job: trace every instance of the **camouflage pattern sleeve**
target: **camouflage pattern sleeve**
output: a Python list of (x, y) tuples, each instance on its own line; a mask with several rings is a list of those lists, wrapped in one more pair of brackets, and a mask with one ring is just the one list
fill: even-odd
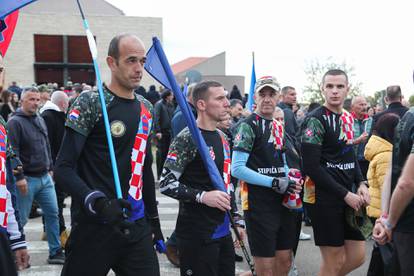
[(193, 188), (180, 182), (179, 180), (187, 165), (189, 163), (194, 159), (197, 153), (197, 149), (195, 144), (192, 139), (189, 129), (185, 128), (172, 142), (170, 146), (166, 161), (165, 161), (160, 181), (160, 192), (173, 198), (187, 202), (201, 202), (203, 191), (198, 189)]
[(84, 92), (80, 94), (72, 105), (68, 113), (66, 122), (66, 126), (71, 128), (77, 132), (87, 137), (91, 131), (101, 115), (101, 106), (99, 100), (99, 95), (95, 92), (90, 91), (88, 92)]
[(250, 153), (253, 147), (255, 136), (255, 134), (251, 126), (245, 122), (242, 122), (237, 128), (235, 132), (235, 135), (233, 141), (233, 150), (236, 151), (240, 151)]
[(7, 124), (6, 122), (2, 116), (0, 114), (0, 123), (5, 129)]
[(23, 166), (20, 160), (15, 153), (11, 144), (8, 138), (8, 134), (9, 132), (7, 126), (7, 124), (3, 117), (0, 114), (0, 125), (4, 127), (4, 129), (6, 132), (5, 140), (6, 150), (6, 158), (11, 161), (10, 162), (11, 168), (13, 172), (13, 174), (16, 179), (16, 181), (19, 181), (24, 178), (23, 171)]
[(9, 157), (13, 156), (15, 155), (11, 145), (8, 140), (8, 136), (7, 138), (8, 133), (7, 124), (3, 117), (0, 114), (0, 125), (3, 126), (6, 131), (6, 142), (5, 140), (6, 148), (6, 156)]
[[(11, 144), (8, 139), (6, 135), (6, 157), (9, 158), (14, 158), (16, 155), (13, 149)], [(7, 130), (6, 131), (7, 133)]]
[[(9, 141), (8, 136), (9, 130), (8, 132), (7, 124), (3, 117), (0, 114), (0, 125), (3, 126), (6, 131), (6, 142), (5, 140), (6, 148), (6, 157), (8, 158), (12, 158), (16, 156), (16, 155), (13, 150), (11, 143)], [(19, 161), (21, 164), (20, 160)]]
[(155, 117), (154, 108), (152, 104), (146, 99), (142, 96), (137, 94), (135, 94), (139, 102), (142, 102), (147, 109), (150, 113), (151, 114), (152, 122), (150, 133), (150, 135), (151, 137), (154, 133), (154, 121)]
[(319, 145), (322, 145), (323, 139), (324, 133), (325, 135), (325, 130), (322, 124), (317, 118), (313, 117), (310, 117), (306, 122), (306, 124), (303, 128), (303, 132), (301, 134), (301, 143), (307, 143)]

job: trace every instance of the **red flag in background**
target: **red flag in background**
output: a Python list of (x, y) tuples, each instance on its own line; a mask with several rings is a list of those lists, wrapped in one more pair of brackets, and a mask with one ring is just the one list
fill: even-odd
[(18, 17), (18, 10), (15, 11), (4, 18), (0, 20), (0, 51), (4, 58), (10, 43), (17, 23)]

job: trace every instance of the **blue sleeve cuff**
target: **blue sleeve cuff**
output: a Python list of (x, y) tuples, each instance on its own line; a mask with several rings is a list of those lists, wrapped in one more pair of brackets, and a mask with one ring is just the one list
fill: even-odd
[(273, 177), (263, 175), (251, 169), (246, 166), (250, 154), (245, 152), (238, 151), (234, 151), (232, 158), (232, 165), (231, 172), (233, 176), (250, 184), (271, 188), (272, 186)]
[(87, 195), (85, 198), (84, 203), (85, 208), (90, 214), (95, 215), (97, 214), (95, 210), (93, 208), (94, 204), (98, 198), (106, 198), (106, 196), (103, 192), (96, 190)]

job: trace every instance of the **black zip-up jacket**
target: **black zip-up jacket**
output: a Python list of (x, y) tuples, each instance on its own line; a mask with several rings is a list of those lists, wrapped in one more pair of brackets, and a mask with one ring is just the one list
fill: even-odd
[(65, 130), (65, 124), (66, 116), (65, 112), (60, 111), (57, 106), (53, 105), (51, 102), (47, 102), (44, 107), (41, 111), (41, 116), (44, 120), (46, 124), (47, 128), (50, 145), (53, 163), (55, 162), (62, 142)]
[(299, 134), (299, 127), (297, 122), (295, 116), (294, 112), (292, 110), (292, 106), (282, 102), (281, 101), (278, 105), (283, 111), (284, 112), (285, 130), (293, 140), (295, 146), (299, 146), (298, 140), (297, 137)]
[(156, 133), (170, 133), (171, 135), (172, 130), (171, 125), (171, 121), (173, 117), (174, 110), (174, 106), (166, 101), (164, 100), (159, 100), (154, 106), (154, 129)]
[(47, 128), (43, 118), (38, 115), (27, 115), (19, 108), (14, 116), (7, 122), (9, 140), (16, 155), (21, 161), (23, 165), (24, 175), (36, 177), (43, 175), (52, 169), (52, 162), (50, 146), (48, 138)]

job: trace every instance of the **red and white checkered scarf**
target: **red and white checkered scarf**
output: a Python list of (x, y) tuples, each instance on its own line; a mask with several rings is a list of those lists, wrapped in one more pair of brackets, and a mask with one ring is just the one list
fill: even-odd
[(222, 142), (223, 146), (224, 157), (223, 174), (224, 183), (226, 192), (230, 195), (230, 192), (233, 188), (231, 182), (231, 155), (229, 143), (227, 141), (224, 137), (224, 135), (221, 135)]
[(347, 142), (348, 141), (352, 141), (354, 138), (354, 134), (353, 129), (354, 119), (352, 115), (352, 114), (345, 110), (344, 110), (340, 118), (341, 120), (341, 126), (342, 130), (346, 137)]
[(284, 131), (284, 127), (282, 123), (276, 120), (273, 120), (272, 123), (272, 134), (274, 137), (274, 142), (276, 150), (282, 150), (283, 146)]
[(142, 175), (144, 163), (146, 155), (146, 151), (148, 136), (149, 136), (152, 122), (152, 118), (151, 114), (142, 102), (141, 105), (141, 118), (137, 134), (136, 135), (134, 144), (131, 156), (131, 177), (129, 182), (130, 186), (129, 191), (129, 195), (135, 200), (142, 200), (142, 190), (143, 182)]
[(6, 176), (6, 143), (7, 143), (6, 139), (7, 139), (5, 127), (2, 125), (0, 125), (0, 226), (4, 228), (7, 228), (7, 216), (8, 218), (7, 209), (7, 197)]

